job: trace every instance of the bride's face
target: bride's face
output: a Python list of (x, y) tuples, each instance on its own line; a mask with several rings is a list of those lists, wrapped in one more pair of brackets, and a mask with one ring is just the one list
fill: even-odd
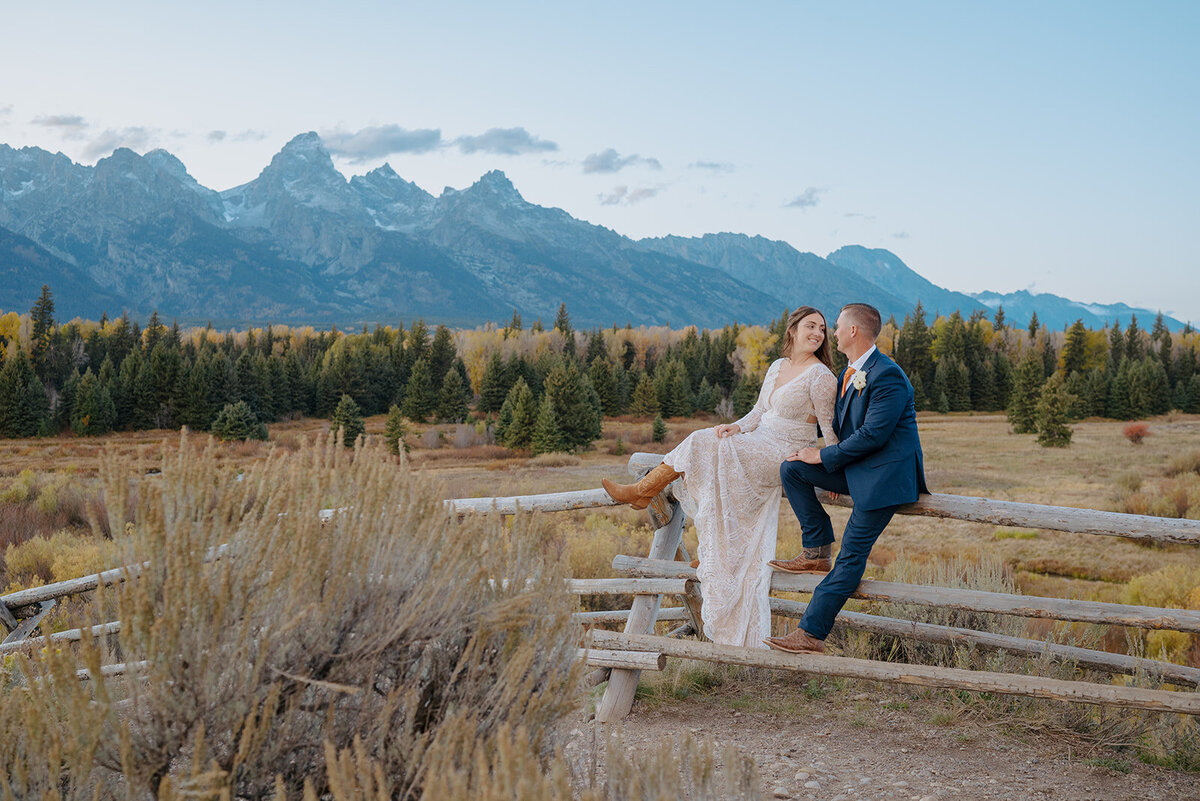
[(816, 352), (825, 340), (826, 332), (826, 324), (823, 316), (817, 313), (813, 313), (803, 318), (797, 322), (793, 331), (793, 357), (806, 356)]

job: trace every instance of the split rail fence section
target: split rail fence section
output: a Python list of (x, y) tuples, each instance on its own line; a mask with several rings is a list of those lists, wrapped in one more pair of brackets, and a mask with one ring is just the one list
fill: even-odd
[[(625, 623), (623, 632), (592, 629), (589, 644), (608, 653), (624, 650), (644, 662), (667, 656), (925, 686), (1011, 694), (1200, 715), (1200, 669), (1142, 658), (998, 634), (843, 611), (838, 618), (837, 626), (946, 645), (961, 644), (1042, 658), (1048, 657), (1115, 674), (1147, 674), (1187, 690), (1155, 690), (1000, 673), (721, 646), (705, 641), (700, 613), (703, 591), (681, 538), (686, 519), (671, 485), (647, 509), (656, 530), (648, 556), (616, 555), (611, 567), (626, 577), (572, 582), (572, 591), (635, 595), (629, 610), (582, 612), (576, 616), (583, 624)], [(853, 598), (1059, 620), (1171, 630), (1200, 634), (1200, 611), (1157, 608), (863, 580)], [(988, 524), (1120, 537), (1145, 542), (1200, 545), (1200, 522), (931, 493), (900, 509), (900, 514), (957, 519)], [(457, 513), (563, 511), (616, 505), (602, 489), (540, 495), (452, 500)], [(608, 686), (596, 711), (602, 723), (625, 717), (632, 708), (640, 667), (608, 664)], [(811, 593), (822, 576), (774, 574), (772, 591)], [(661, 454), (635, 453), (629, 460), (630, 474), (639, 478), (661, 461)], [(772, 613), (784, 617), (801, 618), (806, 603), (771, 597)], [(683, 623), (666, 637), (652, 635), (657, 620)], [(825, 504), (852, 507), (851, 498), (822, 496)], [(637, 583), (652, 579), (677, 581), (670, 593), (665, 586)], [(663, 608), (663, 596), (671, 593), (681, 604)]]
[[(666, 656), (932, 687), (1002, 693), (1200, 715), (1200, 669), (1165, 662), (991, 633), (842, 611), (837, 626), (946, 645), (967, 644), (986, 649), (1071, 661), (1081, 666), (1118, 674), (1147, 674), (1186, 690), (1168, 691), (1000, 673), (722, 646), (704, 640), (701, 587), (682, 541), (685, 516), (670, 487), (653, 500), (647, 510), (656, 529), (648, 556), (616, 555), (611, 566), (622, 578), (570, 580), (569, 590), (578, 594), (617, 594), (634, 596), (629, 610), (577, 613), (581, 624), (625, 623), (623, 633), (593, 629), (577, 656), (598, 669), (592, 681), (609, 681), (596, 713), (601, 723), (620, 719), (630, 712), (641, 670), (663, 670)], [(854, 598), (1021, 616), (1200, 633), (1200, 612), (863, 580)], [(1019, 527), (1121, 537), (1140, 541), (1200, 545), (1200, 522), (932, 493), (900, 509), (898, 513)], [(57, 600), (136, 577), (142, 566), (132, 565), (0, 596), (0, 632), (9, 632), (0, 643), (0, 655), (56, 642), (82, 640), (84, 629), (32, 636)], [(602, 489), (524, 496), (447, 500), (457, 514), (564, 511), (617, 505)], [(774, 574), (772, 591), (811, 593), (821, 576)], [(629, 460), (630, 473), (639, 478), (661, 461), (659, 454), (636, 453)], [(773, 614), (799, 619), (806, 603), (771, 597)], [(119, 620), (90, 627), (92, 637), (118, 633)], [(652, 634), (657, 621), (681, 622), (667, 637)], [(823, 496), (823, 503), (849, 507), (851, 499)], [(662, 607), (664, 596), (679, 598), (678, 606)], [(121, 673), (126, 666), (113, 665), (105, 671)], [(209, 558), (222, 556), (220, 547)]]

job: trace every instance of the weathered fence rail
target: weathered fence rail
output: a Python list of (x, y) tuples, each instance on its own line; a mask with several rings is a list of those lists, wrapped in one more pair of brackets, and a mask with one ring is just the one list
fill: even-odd
[[(1149, 629), (1166, 629), (1200, 634), (1200, 611), (1162, 608), (1000, 593), (956, 588), (936, 587), (863, 579), (852, 598), (1038, 618), (1132, 626)], [(614, 570), (643, 577), (672, 578), (676, 580), (694, 579), (697, 571), (689, 565), (670, 560), (654, 560), (618, 554), (611, 563)], [(777, 573), (772, 576), (771, 587), (772, 591), (811, 593), (824, 576)]]
[(626, 648), (644, 651), (653, 650), (669, 656), (707, 661), (915, 685), (1020, 695), (1113, 706), (1200, 715), (1200, 693), (1179, 692), (1097, 684), (1031, 676), (901, 663), (881, 662), (845, 657), (811, 654), (792, 654), (650, 635), (594, 630), (590, 634), (592, 646), (616, 649)]

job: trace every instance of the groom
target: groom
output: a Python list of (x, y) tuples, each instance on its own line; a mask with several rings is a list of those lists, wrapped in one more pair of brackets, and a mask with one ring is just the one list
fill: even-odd
[[(916, 502), (919, 492), (928, 492), (924, 481), (922, 453), (916, 423), (913, 389), (903, 370), (873, 345), (881, 330), (880, 312), (868, 304), (853, 303), (843, 307), (836, 324), (837, 347), (850, 361), (840, 380), (841, 388), (835, 407), (834, 427), (839, 443), (822, 448), (805, 447), (780, 465), (784, 490), (802, 528), (804, 552), (793, 560), (768, 562), (773, 569), (793, 573), (825, 573), (797, 629), (791, 635), (764, 640), (772, 648), (794, 653), (824, 653), (824, 643), (836, 616), (862, 578), (872, 546), (901, 504)], [(830, 572), (830, 555), (834, 534), (829, 516), (815, 495), (816, 488), (850, 496), (854, 503), (835, 566)]]

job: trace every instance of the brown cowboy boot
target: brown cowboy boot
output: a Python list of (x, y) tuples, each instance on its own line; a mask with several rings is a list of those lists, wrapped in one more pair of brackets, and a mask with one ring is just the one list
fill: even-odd
[(797, 574), (824, 574), (830, 572), (832, 565), (831, 557), (832, 545), (825, 545), (817, 548), (805, 548), (800, 555), (790, 560), (772, 560), (767, 563), (774, 570)]
[(811, 636), (803, 628), (798, 628), (790, 634), (784, 637), (775, 637), (767, 638), (763, 642), (773, 649), (784, 651), (790, 653), (806, 653), (821, 654), (825, 652), (825, 646), (824, 641)]
[(629, 504), (632, 509), (639, 510), (645, 509), (653, 498), (669, 485), (675, 479), (682, 475), (664, 463), (660, 463), (642, 478), (633, 484), (621, 485), (606, 479), (602, 479), (602, 484), (607, 493), (616, 501)]

